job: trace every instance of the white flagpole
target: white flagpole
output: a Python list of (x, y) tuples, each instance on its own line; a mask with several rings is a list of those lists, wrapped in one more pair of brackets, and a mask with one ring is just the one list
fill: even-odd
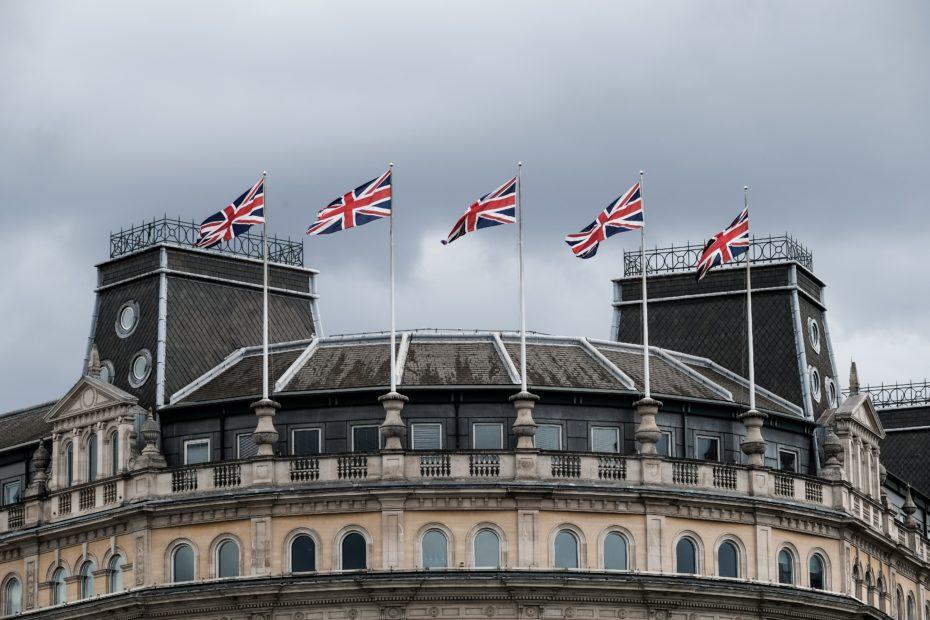
[(523, 243), (522, 187), (521, 173), (522, 169), (522, 162), (518, 162), (516, 209), (518, 236), (519, 278), (519, 296), (520, 332), (521, 392), (527, 392), (526, 353), (526, 332), (525, 309), (524, 276)]
[(268, 212), (267, 189), (265, 182), (268, 173), (264, 170), (261, 175), (263, 187), (263, 226), (262, 230), (263, 242), (263, 352), (262, 375), (262, 396), (263, 400), (268, 400), (269, 396), (268, 383), (269, 378), (268, 357), (269, 332), (268, 325), (268, 252), (267, 226)]
[(396, 392), (396, 358), (395, 341), (396, 337), (395, 332), (395, 278), (394, 255), (394, 220), (395, 212), (394, 185), (393, 172), (394, 164), (392, 161), (389, 165), (391, 184), (391, 210), (389, 226), (389, 242), (390, 248), (389, 252), (390, 286), (390, 393)]
[[(750, 387), (749, 400), (749, 406), (750, 410), (755, 410), (756, 406), (756, 389), (754, 375), (754, 356), (753, 333), (751, 288), (751, 237), (749, 237), (746, 255), (747, 319), (749, 378)], [(748, 199), (749, 186), (744, 186), (744, 209), (748, 209), (749, 204)]]
[(640, 188), (643, 216), (643, 220), (641, 230), (641, 265), (642, 289), (641, 293), (642, 301), (642, 315), (644, 374), (644, 399), (648, 401), (651, 397), (650, 376), (649, 341), (648, 322), (647, 287), (647, 267), (645, 251), (645, 243), (644, 192), (643, 187), (644, 173), (641, 169), (639, 176), (640, 176)]

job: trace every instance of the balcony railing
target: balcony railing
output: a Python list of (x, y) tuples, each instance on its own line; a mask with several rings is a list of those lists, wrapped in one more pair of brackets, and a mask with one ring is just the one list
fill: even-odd
[[(930, 404), (930, 381), (869, 385), (860, 387), (858, 392), (870, 394), (875, 407), (880, 409), (885, 408), (916, 406), (926, 405)], [(848, 396), (850, 391), (844, 390), (843, 394)]]

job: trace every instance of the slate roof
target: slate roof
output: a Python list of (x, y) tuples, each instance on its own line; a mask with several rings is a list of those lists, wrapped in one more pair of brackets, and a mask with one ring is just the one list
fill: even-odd
[[(515, 334), (417, 331), (397, 334), (399, 385), (403, 387), (476, 386), (509, 387), (519, 384), (519, 340)], [(390, 364), (387, 334), (373, 334), (314, 339), (274, 346), (270, 352), (270, 372), (276, 383), (276, 395), (356, 389), (387, 388)], [(530, 387), (637, 394), (642, 392), (642, 348), (636, 345), (532, 334), (527, 337), (528, 382)], [(747, 382), (742, 378), (705, 359), (653, 349), (650, 372), (655, 395), (745, 404), (748, 400)], [(241, 350), (171, 397), (171, 405), (250, 397), (260, 393), (260, 347)], [(768, 412), (802, 416), (800, 408), (760, 388), (756, 406)]]
[(52, 425), (46, 422), (44, 417), (58, 401), (52, 401), (31, 407), (0, 414), (0, 451), (22, 444), (34, 442), (50, 436), (52, 432)]
[(930, 496), (930, 469), (926, 465), (926, 457), (930, 448), (930, 427), (923, 429), (892, 432), (888, 432), (880, 444), (882, 464), (894, 475), (906, 481), (926, 496)]

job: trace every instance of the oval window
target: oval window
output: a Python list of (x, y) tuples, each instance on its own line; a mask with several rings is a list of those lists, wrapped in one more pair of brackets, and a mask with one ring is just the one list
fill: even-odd
[(138, 324), (139, 310), (138, 304), (134, 301), (130, 301), (123, 304), (118, 311), (116, 323), (116, 333), (122, 338), (127, 337), (133, 333)]
[(811, 366), (809, 367), (810, 383), (811, 395), (814, 400), (819, 403), (822, 395), (822, 386), (820, 374), (816, 367)]
[(144, 349), (135, 354), (131, 361), (130, 368), (129, 382), (134, 387), (140, 387), (147, 379), (151, 370), (151, 353)]
[(808, 319), (808, 333), (811, 346), (816, 353), (820, 354), (821, 342), (821, 335), (818, 322), (814, 318), (810, 317)]
[(112, 383), (115, 375), (114, 367), (111, 361), (105, 359), (101, 364), (99, 379), (106, 383)]

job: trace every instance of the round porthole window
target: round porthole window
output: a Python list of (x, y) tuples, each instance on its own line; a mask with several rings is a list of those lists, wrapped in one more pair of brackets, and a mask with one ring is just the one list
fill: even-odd
[(152, 359), (150, 352), (144, 349), (134, 355), (130, 363), (129, 382), (133, 387), (138, 387), (145, 383), (151, 371)]
[(821, 335), (818, 322), (814, 318), (810, 317), (808, 319), (808, 333), (811, 346), (816, 353), (820, 354), (821, 342)]
[(830, 377), (824, 377), (824, 384), (828, 401), (829, 406), (832, 408), (836, 407), (838, 402), (837, 395), (837, 390), (835, 381)]
[(138, 304), (134, 301), (130, 301), (123, 304), (118, 311), (115, 328), (118, 336), (125, 338), (132, 334), (137, 326), (139, 317), (139, 309)]
[(111, 361), (107, 360), (101, 362), (100, 374), (99, 377), (101, 381), (108, 383), (112, 383), (115, 376), (115, 372), (114, 367)]
[(815, 367), (811, 366), (809, 368), (811, 395), (814, 400), (819, 403), (822, 396), (822, 385), (820, 373)]

